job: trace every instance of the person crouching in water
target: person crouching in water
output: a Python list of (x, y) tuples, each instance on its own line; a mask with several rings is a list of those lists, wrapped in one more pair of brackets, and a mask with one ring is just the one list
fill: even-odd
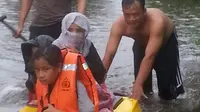
[(99, 97), (100, 103), (100, 110), (105, 111), (105, 110), (109, 111), (107, 112), (112, 111), (112, 101), (113, 101), (111, 93), (108, 90), (105, 84), (106, 72), (100, 57), (98, 54), (96, 49), (93, 44), (90, 40), (85, 37), (87, 37), (90, 30), (90, 26), (89, 21), (87, 18), (87, 17), (80, 13), (74, 12), (72, 13), (70, 13), (65, 16), (62, 21), (62, 31), (60, 35), (52, 44), (53, 44), (57, 46), (61, 49), (65, 49), (67, 48), (72, 50), (72, 51), (81, 53), (84, 56), (87, 63), (94, 77), (98, 84), (97, 83)]
[(21, 49), (25, 65), (25, 72), (28, 74), (28, 78), (26, 82), (25, 83), (26, 86), (29, 92), (28, 104), (30, 104), (36, 99), (35, 92), (36, 77), (33, 66), (31, 65), (33, 65), (31, 60), (33, 56), (38, 48), (45, 47), (51, 44), (54, 40), (53, 38), (47, 35), (40, 35), (35, 38), (27, 41), (21, 44)]
[(97, 90), (96, 86), (96, 82), (94, 78), (85, 61), (83, 56), (77, 53), (72, 53), (67, 51), (66, 49), (61, 51), (58, 47), (54, 45), (50, 45), (44, 49), (38, 49), (35, 54), (33, 59), (35, 72), (37, 77), (36, 92), (38, 104), (38, 112), (99, 112), (99, 103)]

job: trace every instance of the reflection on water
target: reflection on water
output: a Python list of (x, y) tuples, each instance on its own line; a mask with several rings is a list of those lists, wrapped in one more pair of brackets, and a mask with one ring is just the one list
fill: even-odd
[[(200, 74), (199, 65), (199, 59), (200, 50), (196, 44), (199, 37), (200, 22), (198, 22), (200, 19), (199, 8), (200, 10), (199, 4), (194, 4), (189, 0), (147, 0), (147, 7), (156, 7), (162, 10), (173, 20), (176, 25), (177, 30), (179, 37), (180, 46), (181, 64), (181, 69), (183, 73), (184, 83), (186, 91), (184, 95), (179, 97), (177, 100), (168, 102), (160, 101), (157, 95), (156, 78), (154, 74), (154, 95), (142, 104), (145, 112), (189, 112), (199, 104), (199, 92), (198, 87), (200, 86), (199, 79), (200, 79), (199, 72)], [(9, 87), (9, 85), (24, 85), (24, 82), (27, 76), (24, 72), (24, 67), (20, 49), (20, 43), (23, 42), (19, 39), (13, 39), (9, 31), (0, 23), (0, 53), (0, 88)], [(88, 37), (93, 41), (101, 57), (104, 55), (107, 40), (108, 40), (109, 33), (112, 23), (118, 16), (122, 14), (121, 9), (121, 0), (88, 0), (87, 9), (87, 15), (90, 20), (92, 30)], [(108, 78), (107, 82), (109, 87), (116, 92), (121, 92), (128, 93), (131, 91), (132, 81), (134, 80), (133, 73), (134, 72), (133, 65), (133, 54), (131, 50), (132, 45), (134, 41), (127, 38), (123, 38), (110, 70), (108, 74)], [(6, 20), (16, 27), (17, 25), (19, 5), (21, 3), (17, 0), (0, 0), (0, 15), (6, 14), (9, 17)], [(28, 28), (30, 21), (33, 16), (32, 14), (29, 14), (24, 30), (23, 35), (28, 38), (29, 33)], [(19, 97), (14, 97), (8, 95), (4, 98), (12, 97), (13, 103), (18, 100), (22, 98), (19, 93), (23, 93), (19, 90), (15, 95)]]

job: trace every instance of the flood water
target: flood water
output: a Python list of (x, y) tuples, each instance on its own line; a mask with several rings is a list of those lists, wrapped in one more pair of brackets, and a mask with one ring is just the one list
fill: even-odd
[[(199, 21), (200, 19), (200, 15), (199, 10), (200, 8), (198, 3), (194, 3), (190, 0), (162, 0), (158, 1), (152, 0), (147, 0), (146, 7), (154, 7), (158, 8), (162, 10), (173, 20), (176, 25), (177, 31), (179, 37), (180, 49), (180, 56), (181, 62), (180, 62), (186, 93), (178, 98), (177, 100), (166, 102), (161, 101), (157, 96), (157, 91), (156, 78), (154, 73), (154, 95), (142, 104), (143, 110), (145, 112), (200, 112), (196, 109), (200, 103), (200, 89), (199, 91), (200, 83), (200, 46), (198, 46), (200, 43), (200, 39), (199, 35), (200, 25)], [(22, 40), (12, 38), (12, 35), (6, 27), (2, 24), (0, 24), (0, 85), (0, 110), (6, 112), (16, 112), (26, 101), (26, 96), (27, 92), (25, 86), (24, 88), (24, 83), (27, 77), (26, 73), (24, 73), (24, 66), (22, 57), (20, 47)], [(94, 43), (101, 57), (103, 57), (111, 26), (112, 22), (120, 15), (122, 14), (121, 7), (121, 0), (88, 0), (87, 9), (87, 15), (90, 20), (92, 30), (89, 37)], [(121, 42), (117, 53), (108, 74), (107, 84), (112, 91), (117, 92), (130, 93), (131, 89), (132, 83), (134, 79), (133, 59), (132, 46), (134, 42), (133, 39), (123, 38)], [(8, 18), (5, 20), (17, 28), (18, 20), (18, 13), (20, 6), (20, 2), (17, 0), (0, 0), (0, 15), (6, 14)], [(33, 15), (30, 13), (26, 22), (24, 30), (22, 34), (28, 38), (29, 33), (28, 28)]]

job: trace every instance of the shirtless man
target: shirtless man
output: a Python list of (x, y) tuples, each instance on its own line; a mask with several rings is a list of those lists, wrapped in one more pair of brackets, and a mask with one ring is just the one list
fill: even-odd
[(123, 36), (129, 37), (135, 40), (135, 42), (133, 46), (134, 58), (135, 77), (136, 79), (133, 84), (132, 97), (140, 101), (145, 92), (146, 93), (152, 92), (152, 69), (155, 69), (157, 76), (159, 93), (158, 94), (161, 99), (168, 100), (176, 99), (177, 96), (184, 93), (184, 91), (179, 65), (179, 54), (177, 36), (173, 22), (160, 10), (155, 8), (145, 8), (145, 0), (122, 0), (122, 7), (123, 15), (118, 18), (113, 24), (111, 30), (110, 36), (107, 45), (105, 54), (103, 60), (104, 65), (107, 71), (108, 71), (114, 57), (118, 48), (120, 41)]

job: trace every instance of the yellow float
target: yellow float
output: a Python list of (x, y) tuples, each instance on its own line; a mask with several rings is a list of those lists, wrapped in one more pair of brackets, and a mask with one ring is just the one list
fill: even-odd
[[(115, 105), (113, 108), (114, 108), (114, 112), (142, 112), (141, 108), (137, 100), (132, 99), (127, 97), (122, 97)], [(26, 106), (19, 111), (20, 112), (37, 112), (37, 107), (29, 105)]]

